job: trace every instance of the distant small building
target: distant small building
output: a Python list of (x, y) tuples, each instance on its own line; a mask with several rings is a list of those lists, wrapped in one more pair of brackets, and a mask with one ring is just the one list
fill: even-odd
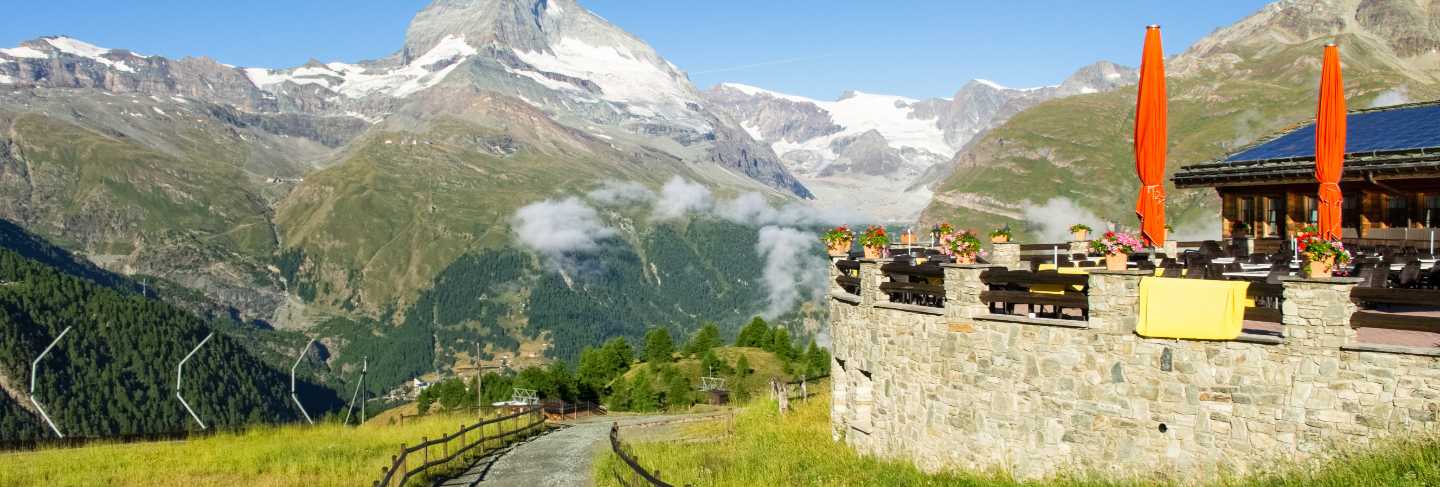
[[(1341, 188), (1344, 195), (1342, 215), (1343, 236), (1349, 239), (1364, 239), (1411, 245), (1428, 240), (1431, 232), (1440, 226), (1440, 100), (1399, 106), (1351, 111), (1347, 118), (1347, 144)], [(1314, 177), (1314, 122), (1288, 130), (1229, 155), (1222, 160), (1192, 165), (1179, 170), (1172, 179), (1179, 188), (1214, 187), (1222, 200), (1221, 227), (1222, 237), (1229, 238), (1242, 231), (1257, 239), (1288, 239), (1305, 226), (1318, 222), (1318, 185)]]

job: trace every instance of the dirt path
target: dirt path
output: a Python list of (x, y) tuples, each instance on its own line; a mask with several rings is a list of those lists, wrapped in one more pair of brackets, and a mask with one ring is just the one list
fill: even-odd
[(549, 433), (480, 459), (462, 475), (439, 484), (444, 487), (493, 486), (516, 487), (561, 486), (592, 486), (591, 471), (593, 460), (602, 448), (608, 448), (608, 436), (610, 424), (618, 422), (622, 428), (644, 424), (696, 420), (714, 416), (714, 414), (692, 415), (596, 417), (565, 425)]

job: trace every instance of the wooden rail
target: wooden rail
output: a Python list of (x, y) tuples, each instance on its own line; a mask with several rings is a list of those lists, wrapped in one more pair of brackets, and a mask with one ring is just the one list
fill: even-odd
[[(1089, 276), (1084, 274), (1062, 274), (1052, 271), (1033, 272), (992, 269), (981, 273), (981, 281), (990, 288), (981, 292), (980, 300), (989, 306), (992, 313), (1013, 315), (1026, 314), (1045, 315), (1057, 319), (1088, 319), (1088, 288)], [(1057, 287), (1063, 291), (1054, 293), (1034, 292), (1033, 288), (1038, 285)], [(1026, 305), (1029, 313), (1018, 313), (1015, 305)], [(1080, 311), (1078, 316), (1064, 314), (1066, 309)], [(1042, 307), (1048, 307), (1049, 311), (1041, 311)]]
[[(470, 426), (462, 426), (458, 432), (432, 440), (422, 438), (422, 443), (412, 447), (401, 446), (400, 455), (392, 456), (390, 467), (382, 467), (382, 478), (372, 484), (377, 487), (404, 486), (411, 479), (427, 470), (450, 462), (480, 445), (483, 451), (485, 442), (495, 440), (505, 441), (514, 435), (527, 435), (537, 428), (544, 426), (545, 418), (540, 407), (535, 406), (509, 415), (484, 421)], [(519, 423), (523, 417), (529, 422), (492, 437), (487, 437), (484, 431), (485, 426), (511, 421)], [(437, 448), (441, 449), (441, 454), (432, 459), (431, 451)], [(419, 456), (418, 464), (412, 468), (412, 455)], [(452, 443), (460, 443), (452, 449)]]
[[(1370, 288), (1356, 287), (1352, 290), (1351, 300), (1363, 305), (1377, 305), (1419, 306), (1440, 311), (1440, 290), (1424, 289)], [(1411, 315), (1368, 310), (1360, 310), (1351, 315), (1351, 326), (1357, 328), (1378, 328), (1396, 330), (1431, 332), (1440, 332), (1440, 317), (1434, 316)]]
[(1356, 302), (1363, 303), (1402, 305), (1431, 306), (1440, 307), (1440, 290), (1426, 289), (1369, 288), (1357, 287), (1352, 290), (1351, 299)]
[(1362, 310), (1354, 313), (1351, 317), (1351, 326), (1355, 328), (1380, 328), (1385, 329), (1430, 332), (1440, 332), (1440, 318), (1427, 316), (1408, 315)]
[[(932, 284), (931, 280), (943, 280), (945, 270), (937, 264), (929, 263), (918, 265), (912, 265), (908, 263), (892, 263), (881, 266), (880, 270), (893, 280), (880, 284), (879, 289), (888, 295), (891, 302), (931, 307), (943, 308), (945, 301), (945, 289), (943, 284)], [(906, 276), (907, 281), (895, 280), (895, 276)]]
[(673, 485), (663, 481), (658, 477), (659, 471), (652, 473), (640, 465), (635, 459), (631, 453), (627, 452), (619, 437), (618, 423), (613, 423), (609, 434), (609, 438), (612, 451), (627, 468), (623, 470), (617, 469), (612, 471), (615, 481), (621, 485), (627, 487), (647, 486), (656, 487), (673, 487)]

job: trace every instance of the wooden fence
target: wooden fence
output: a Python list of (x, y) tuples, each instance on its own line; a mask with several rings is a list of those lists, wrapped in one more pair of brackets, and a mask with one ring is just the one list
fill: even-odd
[(612, 469), (613, 478), (619, 484), (626, 487), (638, 487), (642, 486), (659, 487), (673, 487), (673, 485), (660, 480), (658, 470), (652, 473), (639, 464), (632, 453), (623, 444), (619, 437), (618, 423), (613, 423), (609, 434), (609, 438), (612, 451), (621, 461), (624, 467)]
[[(487, 441), (498, 441), (497, 447), (513, 437), (518, 436), (522, 438), (529, 435), (546, 423), (541, 407), (536, 406), (505, 416), (488, 420), (469, 426), (462, 426), (458, 432), (432, 440), (423, 437), (421, 443), (412, 447), (401, 446), (400, 454), (392, 457), (390, 467), (382, 467), (382, 477), (372, 485), (377, 487), (404, 486), (411, 479), (431, 468), (446, 464), (477, 447), (483, 451)], [(494, 436), (487, 436), (484, 430), (485, 426), (494, 425), (506, 426), (509, 421), (511, 428)], [(432, 456), (432, 450), (438, 450), (440, 455)]]

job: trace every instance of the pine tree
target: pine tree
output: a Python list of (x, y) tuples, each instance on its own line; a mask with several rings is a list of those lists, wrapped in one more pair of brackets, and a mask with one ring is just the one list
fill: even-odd
[(672, 361), (675, 350), (673, 342), (668, 330), (662, 327), (653, 328), (646, 334), (645, 353), (646, 362), (653, 364), (667, 364)]
[(666, 382), (667, 382), (666, 403), (671, 410), (686, 408), (693, 404), (692, 386), (688, 379), (678, 372), (672, 369), (667, 375)]
[(635, 411), (653, 411), (659, 409), (659, 401), (653, 387), (653, 379), (648, 368), (642, 368), (635, 375), (629, 387), (629, 409)]
[(735, 344), (740, 347), (763, 347), (770, 342), (770, 325), (762, 318), (756, 315), (740, 332), (737, 336)]
[(729, 375), (733, 369), (716, 355), (713, 349), (704, 352), (701, 361), (701, 374), (708, 376), (722, 376)]
[(706, 323), (698, 330), (687, 344), (685, 351), (688, 355), (694, 356), (698, 356), (715, 347), (720, 345), (719, 328), (713, 323)]

